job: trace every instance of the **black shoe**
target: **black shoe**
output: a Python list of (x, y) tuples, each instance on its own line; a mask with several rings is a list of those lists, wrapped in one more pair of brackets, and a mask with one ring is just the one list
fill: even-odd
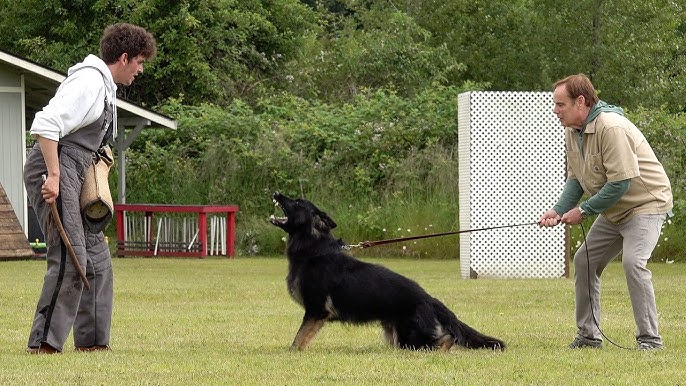
[(58, 354), (61, 352), (60, 351), (45, 343), (41, 343), (39, 347), (27, 347), (26, 352), (30, 354)]
[(595, 349), (602, 348), (602, 341), (597, 339), (591, 339), (580, 336), (577, 336), (574, 340), (568, 347), (569, 349), (586, 348), (586, 347)]
[(664, 346), (660, 343), (643, 342), (639, 342), (638, 345), (638, 350), (642, 351), (663, 350)]
[(111, 350), (109, 346), (107, 345), (96, 345), (92, 346), (77, 346), (75, 347), (75, 351), (82, 352), (105, 351), (109, 351)]

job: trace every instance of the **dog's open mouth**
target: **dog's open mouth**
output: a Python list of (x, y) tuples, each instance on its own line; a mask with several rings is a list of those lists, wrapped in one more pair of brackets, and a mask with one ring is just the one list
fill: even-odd
[[(270, 215), (269, 220), (272, 224), (278, 226), (282, 226), (287, 223), (288, 219), (289, 218), (285, 216), (283, 217), (276, 217), (274, 214)], [(272, 199), (276, 207), (278, 207), (286, 214), (281, 205), (276, 199)]]

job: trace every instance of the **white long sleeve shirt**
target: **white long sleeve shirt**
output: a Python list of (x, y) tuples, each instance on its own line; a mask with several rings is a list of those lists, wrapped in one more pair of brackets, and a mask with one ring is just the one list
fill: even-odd
[[(88, 55), (84, 61), (73, 66), (68, 71), (68, 76), (60, 85), (55, 95), (45, 107), (36, 114), (30, 130), (30, 134), (39, 136), (56, 141), (72, 132), (93, 122), (99, 118), (103, 112), (105, 100), (112, 105), (114, 113), (113, 125), (113, 136), (117, 136), (116, 101), (116, 86), (111, 73), (104, 61), (94, 55)], [(86, 66), (97, 67), (100, 71), (93, 69), (83, 69), (74, 73), (78, 69)]]

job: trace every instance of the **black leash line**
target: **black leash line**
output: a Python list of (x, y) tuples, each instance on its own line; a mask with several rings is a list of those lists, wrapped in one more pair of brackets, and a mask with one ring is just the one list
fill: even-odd
[(538, 224), (538, 222), (531, 222), (529, 223), (523, 223), (519, 224), (498, 226), (464, 230), (432, 234), (397, 238), (373, 241), (365, 241), (352, 245), (346, 245), (343, 249), (360, 248), (366, 248), (374, 246), (405, 241), (427, 238), (466, 233), (479, 231), (499, 229), (508, 228)]
[(601, 335), (606, 340), (613, 345), (621, 349), (630, 350), (636, 350), (632, 348), (626, 347), (616, 343), (606, 336), (600, 327), (599, 323), (596, 318), (593, 306), (593, 299), (591, 291), (591, 275), (590, 258), (586, 241), (586, 233), (583, 224), (579, 223), (584, 241), (587, 263), (587, 271), (588, 293), (590, 309), (593, 320)]

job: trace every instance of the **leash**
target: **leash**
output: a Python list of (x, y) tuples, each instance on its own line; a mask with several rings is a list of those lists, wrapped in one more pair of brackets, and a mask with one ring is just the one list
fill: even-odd
[(628, 350), (636, 350), (636, 349), (623, 346), (613, 341), (608, 337), (605, 334), (601, 328), (599, 323), (595, 316), (593, 304), (593, 299), (590, 286), (591, 279), (590, 256), (588, 251), (588, 247), (586, 241), (586, 233), (583, 224), (579, 223), (581, 229), (584, 242), (585, 249), (587, 262), (587, 270), (588, 292), (589, 301), (590, 305), (590, 309), (594, 324), (598, 329), (602, 337), (607, 341), (613, 345), (621, 349)]
[(379, 245), (387, 244), (405, 241), (427, 238), (458, 234), (465, 233), (488, 230), (508, 228), (538, 224), (538, 222), (532, 222), (528, 223), (523, 223), (519, 224), (498, 226), (464, 230), (416, 236), (405, 237), (381, 240), (373, 241), (365, 241), (355, 244), (343, 246), (343, 249), (349, 250), (353, 248), (367, 248)]

